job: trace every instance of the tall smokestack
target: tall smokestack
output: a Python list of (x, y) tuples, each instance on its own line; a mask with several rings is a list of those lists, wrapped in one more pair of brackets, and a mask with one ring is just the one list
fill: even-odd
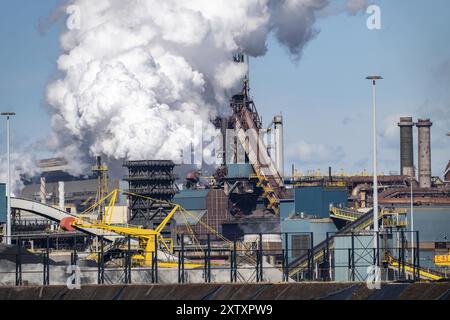
[(40, 202), (44, 204), (46, 203), (46, 179), (45, 177), (41, 177), (40, 182)]
[(421, 188), (430, 188), (431, 186), (431, 137), (430, 129), (432, 125), (431, 119), (419, 119), (416, 125), (418, 128), (418, 154), (419, 176), (419, 184)]
[(58, 185), (59, 203), (59, 208), (61, 211), (65, 211), (65, 188), (64, 182), (59, 182)]
[(412, 117), (401, 117), (398, 125), (400, 128), (400, 174), (408, 176), (415, 177), (414, 163), (413, 146), (413, 127), (414, 125)]
[(284, 152), (283, 129), (283, 119), (282, 115), (278, 115), (274, 117), (275, 140), (275, 163), (278, 171), (281, 177), (284, 178)]

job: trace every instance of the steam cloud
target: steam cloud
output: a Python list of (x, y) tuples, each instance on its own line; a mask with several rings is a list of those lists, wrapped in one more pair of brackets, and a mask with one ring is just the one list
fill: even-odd
[[(22, 179), (31, 177), (38, 173), (38, 169), (36, 165), (36, 159), (31, 155), (25, 153), (21, 153), (13, 152), (10, 156), (10, 160), (11, 168), (10, 166), (11, 178), (11, 195), (14, 196), (18, 195), (20, 191), (23, 187), (23, 183)], [(7, 183), (7, 159), (6, 155), (0, 155), (0, 181)]]
[[(252, 56), (263, 56), (267, 50), (266, 44), (269, 34), (273, 32), (280, 43), (286, 46), (295, 58), (299, 58), (305, 45), (319, 32), (314, 27), (318, 12), (329, 4), (327, 0), (217, 0), (213, 1), (203, 0), (180, 1), (176, 0), (155, 1), (147, 0), (76, 0), (69, 2), (80, 9), (80, 29), (66, 30), (61, 37), (61, 46), (64, 52), (58, 59), (58, 69), (63, 73), (64, 77), (50, 84), (47, 91), (47, 99), (51, 109), (51, 121), (53, 133), (49, 142), (50, 147), (69, 160), (72, 173), (80, 174), (87, 168), (88, 158), (97, 155), (105, 156), (110, 159), (180, 159), (180, 151), (189, 146), (194, 123), (203, 122), (203, 134), (212, 136), (215, 131), (210, 121), (226, 103), (230, 94), (236, 89), (247, 71), (245, 64), (235, 64), (231, 58), (233, 53), (240, 50)], [(351, 11), (355, 10), (355, 1), (351, 1)]]

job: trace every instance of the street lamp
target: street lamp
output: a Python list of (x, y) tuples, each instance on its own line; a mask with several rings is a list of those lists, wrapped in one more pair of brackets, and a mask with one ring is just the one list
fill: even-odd
[(376, 124), (376, 81), (383, 79), (381, 76), (372, 75), (365, 78), (372, 81), (373, 94), (372, 95), (372, 114), (373, 138), (373, 199), (373, 227), (375, 239), (374, 244), (375, 253), (376, 257), (375, 256), (376, 266), (379, 263), (378, 258), (378, 230), (379, 232), (378, 223), (378, 188), (377, 165), (377, 147)]
[(415, 259), (414, 240), (414, 209), (413, 194), (414, 196), (413, 189), (413, 183), (414, 177), (411, 175), (409, 179), (410, 179), (410, 204), (411, 224), (411, 247), (412, 261), (415, 265), (416, 262)]
[(11, 204), (10, 200), (11, 194), (10, 168), (10, 127), (9, 123), (10, 117), (14, 116), (17, 114), (13, 112), (2, 112), (4, 113), (0, 113), (1, 116), (6, 116), (7, 122), (7, 183), (6, 187), (7, 199), (6, 225), (6, 244), (10, 245), (11, 243)]

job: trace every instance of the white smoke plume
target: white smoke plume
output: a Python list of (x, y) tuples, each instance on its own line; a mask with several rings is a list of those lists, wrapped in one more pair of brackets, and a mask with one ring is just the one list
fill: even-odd
[(227, 102), (230, 94), (235, 93), (247, 71), (246, 65), (233, 63), (232, 54), (239, 50), (252, 56), (265, 55), (268, 35), (273, 32), (280, 43), (286, 46), (295, 59), (300, 57), (304, 47), (318, 32), (314, 26), (317, 14), (330, 3), (326, 0), (186, 0), (73, 0), (69, 4), (79, 7), (79, 28), (65, 31), (61, 37), (62, 54), (56, 64), (64, 76), (49, 85), (47, 93), (53, 131), (49, 144), (70, 162), (73, 174), (81, 174), (87, 167), (89, 157), (101, 155), (111, 160), (131, 159), (179, 159), (181, 150), (191, 143), (189, 139), (194, 123), (203, 122), (204, 135), (212, 136), (216, 130), (209, 122)]
[[(11, 195), (14, 196), (19, 195), (20, 191), (24, 187), (23, 180), (31, 177), (39, 173), (39, 170), (36, 164), (36, 160), (31, 154), (23, 152), (12, 152), (10, 156), (10, 163), (11, 185)], [(7, 157), (4, 153), (0, 157), (0, 181), (6, 184), (7, 180)]]

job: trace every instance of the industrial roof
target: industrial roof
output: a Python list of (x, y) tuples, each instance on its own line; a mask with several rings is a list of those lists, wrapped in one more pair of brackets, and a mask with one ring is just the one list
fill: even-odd
[(190, 225), (196, 225), (201, 218), (207, 213), (207, 210), (189, 210), (189, 214), (184, 214), (180, 212), (175, 213), (173, 217), (175, 219), (177, 226), (183, 226), (187, 223)]
[(199, 189), (201, 190), (182, 190), (174, 196), (173, 201), (181, 206), (187, 210), (206, 210), (207, 205), (206, 204), (206, 200), (209, 190)]

